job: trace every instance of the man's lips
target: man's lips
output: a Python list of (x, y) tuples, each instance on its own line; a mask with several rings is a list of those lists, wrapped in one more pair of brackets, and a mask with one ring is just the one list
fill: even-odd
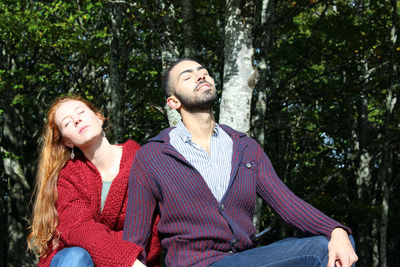
[(79, 131), (79, 134), (81, 134), (83, 130), (84, 131), (87, 127), (88, 129), (88, 126), (86, 126), (82, 127)]
[(196, 92), (198, 91), (205, 86), (209, 87), (210, 88), (211, 88), (211, 84), (209, 82), (205, 81), (198, 83), (196, 86), (194, 91)]

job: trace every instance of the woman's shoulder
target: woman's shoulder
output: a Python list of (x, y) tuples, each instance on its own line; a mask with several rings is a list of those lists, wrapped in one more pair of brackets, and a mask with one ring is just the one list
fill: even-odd
[(121, 144), (123, 147), (123, 152), (120, 164), (120, 169), (130, 168), (130, 166), (135, 156), (137, 151), (140, 149), (140, 145), (134, 141), (133, 140), (129, 140), (122, 144)]
[(136, 153), (136, 151), (140, 149), (141, 146), (136, 142), (133, 140), (130, 139), (125, 142), (126, 143), (120, 144), (123, 146), (124, 150), (128, 150), (127, 151)]
[(73, 159), (68, 160), (65, 165), (60, 171), (60, 175), (72, 175), (77, 171), (75, 170), (81, 169), (81, 161), (83, 160), (84, 156), (80, 155), (78, 156), (77, 156)]
[(68, 160), (64, 167), (60, 170), (58, 180), (58, 185), (62, 181), (73, 183), (82, 183), (83, 180), (87, 180), (92, 178), (96, 176), (98, 172), (92, 163), (88, 160), (81, 154), (79, 154), (73, 159)]
[(141, 147), (139, 144), (132, 140), (129, 140), (122, 144), (121, 144), (123, 147), (123, 159), (124, 157), (126, 158), (133, 159), (136, 153)]

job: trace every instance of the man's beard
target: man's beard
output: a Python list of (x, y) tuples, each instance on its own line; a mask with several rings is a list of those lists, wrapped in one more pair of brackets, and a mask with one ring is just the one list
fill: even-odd
[[(185, 96), (180, 94), (176, 92), (174, 94), (181, 103), (184, 108), (188, 111), (192, 113), (199, 112), (204, 112), (209, 111), (212, 107), (212, 106), (217, 99), (217, 96), (216, 91), (214, 86), (209, 83), (208, 82), (206, 83), (210, 84), (211, 88), (203, 92), (199, 95), (195, 94), (194, 96)], [(194, 93), (200, 85), (205, 82), (205, 81), (198, 84), (193, 91)]]

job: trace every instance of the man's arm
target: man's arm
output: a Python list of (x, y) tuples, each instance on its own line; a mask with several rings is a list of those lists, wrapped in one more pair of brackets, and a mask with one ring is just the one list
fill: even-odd
[(308, 203), (302, 200), (289, 190), (277, 176), (269, 159), (265, 153), (259, 147), (258, 174), (258, 180), (257, 191), (260, 195), (283, 219), (287, 223), (304, 232), (316, 235), (325, 235), (330, 241), (328, 246), (329, 254), (329, 258), (328, 267), (334, 267), (335, 262), (339, 267), (349, 267), (358, 259), (348, 235), (351, 234), (351, 230), (325, 215)]
[[(129, 178), (129, 190), (127, 210), (124, 227), (123, 239), (135, 243), (145, 249), (151, 232), (153, 216), (156, 205), (156, 200), (151, 191), (150, 177), (147, 171), (146, 162), (143, 157), (143, 148), (137, 152), (137, 153), (132, 165)], [(146, 261), (146, 251), (143, 248), (143, 250), (139, 258), (144, 264)]]
[(330, 235), (334, 228), (340, 227), (351, 233), (350, 229), (333, 220), (311, 205), (298, 197), (279, 179), (269, 159), (259, 146), (258, 152), (257, 185), (257, 192), (282, 218), (288, 224), (306, 233), (317, 235), (323, 235), (330, 239)]

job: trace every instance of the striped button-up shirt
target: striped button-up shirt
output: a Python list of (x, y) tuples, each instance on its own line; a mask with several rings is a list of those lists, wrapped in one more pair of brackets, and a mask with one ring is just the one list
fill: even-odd
[(230, 177), (231, 169), (232, 151), (233, 145), (232, 140), (228, 134), (217, 124), (215, 124), (214, 131), (211, 137), (210, 148), (210, 155), (199, 145), (191, 141), (192, 136), (181, 120), (176, 128), (170, 132), (170, 142), (172, 146), (194, 166), (204, 179), (212, 193), (219, 202), (222, 198), (228, 186)]

